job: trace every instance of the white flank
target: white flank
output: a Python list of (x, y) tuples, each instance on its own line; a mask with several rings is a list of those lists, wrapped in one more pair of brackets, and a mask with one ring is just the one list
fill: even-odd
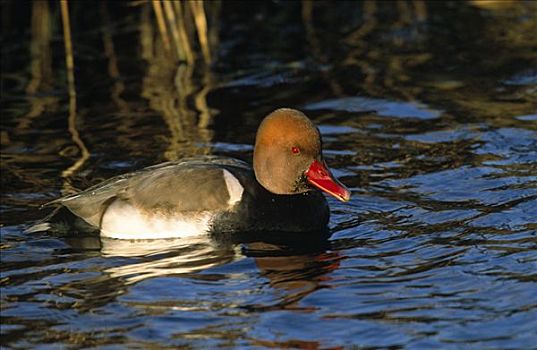
[(176, 215), (172, 218), (157, 214), (146, 215), (136, 208), (129, 204), (115, 200), (107, 209), (103, 217), (101, 225), (101, 236), (110, 238), (121, 239), (154, 239), (175, 238), (192, 237), (208, 233), (213, 216), (211, 213), (205, 212), (194, 214), (192, 212), (181, 215)]
[(223, 173), (226, 184), (227, 189), (230, 197), (228, 201), (230, 207), (241, 200), (244, 189), (237, 178), (232, 174), (228, 171), (224, 169)]

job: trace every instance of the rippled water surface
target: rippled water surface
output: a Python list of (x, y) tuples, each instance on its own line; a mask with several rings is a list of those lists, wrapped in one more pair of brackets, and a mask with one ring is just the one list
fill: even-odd
[[(469, 2), (210, 2), (206, 5), (212, 64), (204, 64), (201, 49), (194, 40), (195, 66), (167, 60), (151, 7), (142, 4), (95, 6), (73, 1), (71, 9), (76, 85), (76, 107), (69, 104), (59, 8), (40, 1), (22, 5), (3, 1), (2, 56), (1, 345), (7, 348), (56, 347), (213, 348), (442, 348), (531, 349), (537, 345), (537, 125), (537, 8), (533, 1), (486, 5)], [(319, 125), (324, 141), (325, 157), (337, 176), (353, 190), (351, 202), (342, 203), (330, 197), (332, 236), (325, 241), (307, 234), (297, 238), (252, 236), (143, 241), (105, 240), (67, 228), (63, 233), (24, 233), (25, 229), (52, 210), (38, 207), (59, 196), (96, 183), (108, 177), (167, 160), (201, 154), (219, 154), (250, 160), (256, 127), (265, 114), (282, 105), (303, 110)]]

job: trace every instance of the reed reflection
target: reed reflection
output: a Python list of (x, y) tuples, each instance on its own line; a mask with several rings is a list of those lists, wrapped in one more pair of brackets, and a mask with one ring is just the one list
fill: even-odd
[(30, 111), (20, 118), (17, 129), (25, 129), (30, 127), (33, 119), (39, 117), (44, 113), (48, 113), (57, 111), (58, 107), (59, 98), (52, 94), (54, 87), (54, 80), (52, 62), (52, 31), (50, 7), (47, 1), (34, 1), (32, 5), (31, 36), (30, 47), (31, 65), (31, 78), (26, 88), (26, 93), (29, 97)]
[[(181, 34), (173, 34), (173, 42), (178, 51), (178, 57), (193, 57), (180, 64), (167, 53), (167, 48), (169, 39), (162, 28), (161, 17), (157, 15), (160, 31), (160, 36), (155, 34), (147, 5), (143, 10), (140, 25), (140, 41), (142, 49), (142, 56), (147, 63), (147, 72), (143, 80), (142, 96), (148, 100), (150, 108), (158, 112), (168, 127), (170, 134), (168, 141), (169, 145), (163, 156), (166, 160), (173, 160), (188, 156), (211, 153), (208, 144), (212, 141), (213, 133), (209, 128), (216, 111), (208, 107), (206, 96), (213, 87), (213, 78), (210, 70), (205, 66), (196, 66), (189, 38), (184, 27), (184, 21), (176, 21), (176, 15), (186, 20), (186, 16), (183, 2), (174, 3), (172, 8), (168, 2), (163, 2), (164, 8), (164, 13), (168, 13), (167, 18), (174, 23), (172, 34), (178, 30)], [(206, 62), (210, 61), (209, 44), (216, 45), (216, 41), (207, 39), (207, 27), (205, 16), (199, 15), (203, 8), (198, 5), (190, 6), (197, 23), (203, 21), (202, 29), (198, 28), (200, 41)], [(155, 13), (161, 11), (159, 2), (153, 2)], [(209, 6), (217, 11), (217, 7)], [(190, 105), (193, 100), (194, 106)]]

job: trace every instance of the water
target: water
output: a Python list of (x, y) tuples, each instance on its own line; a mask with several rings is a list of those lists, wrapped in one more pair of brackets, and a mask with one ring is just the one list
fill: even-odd
[[(537, 344), (537, 53), (535, 3), (512, 2), (494, 6), (416, 1), (387, 3), (321, 2), (310, 6), (308, 2), (226, 3), (208, 6), (209, 31), (216, 28), (220, 35), (211, 37), (215, 60), (209, 71), (201, 61), (193, 68), (163, 60), (156, 27), (146, 21), (152, 16), (151, 7), (126, 7), (120, 4), (90, 8), (83, 3), (72, 3), (77, 91), (76, 119), (70, 125), (61, 30), (45, 31), (38, 20), (30, 24), (32, 9), (58, 28), (60, 21), (55, 6), (50, 13), (34, 4), (3, 3), (2, 62), (1, 345), (6, 348), (169, 347), (210, 348), (444, 348), (531, 349)], [(25, 229), (50, 211), (39, 206), (76, 188), (84, 188), (111, 176), (170, 159), (199, 154), (220, 154), (250, 160), (256, 127), (265, 114), (281, 105), (301, 109), (319, 125), (324, 137), (325, 156), (334, 173), (354, 191), (349, 204), (330, 199), (332, 237), (321, 241), (307, 235), (292, 241), (278, 237), (241, 237), (142, 242), (107, 240), (74, 234), (24, 233)], [(89, 151), (86, 160), (75, 134)], [(5, 13), (23, 18), (16, 24)]]

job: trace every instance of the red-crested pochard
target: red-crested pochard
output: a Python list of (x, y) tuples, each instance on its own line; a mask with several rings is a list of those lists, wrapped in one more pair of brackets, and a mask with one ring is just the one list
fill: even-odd
[(61, 204), (88, 223), (100, 230), (101, 236), (122, 239), (151, 239), (192, 236), (210, 232), (263, 231), (306, 232), (326, 229), (329, 218), (329, 208), (321, 190), (343, 201), (349, 201), (350, 191), (333, 177), (322, 158), (321, 137), (318, 128), (301, 112), (293, 109), (283, 108), (270, 113), (262, 122), (257, 132), (253, 160), (253, 168), (240, 160), (215, 156), (192, 158), (163, 163), (110, 179), (79, 193), (55, 200), (52, 204)]

